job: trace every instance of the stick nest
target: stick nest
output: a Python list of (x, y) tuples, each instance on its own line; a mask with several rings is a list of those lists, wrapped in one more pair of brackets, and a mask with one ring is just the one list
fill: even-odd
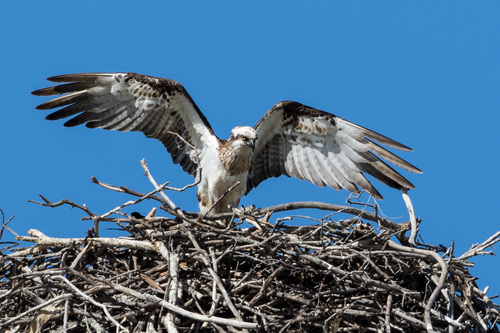
[[(216, 332), (236, 331), (259, 332), (432, 332), (499, 332), (498, 324), (500, 307), (479, 288), (467, 268), (474, 265), (467, 260), (476, 255), (492, 253), (484, 250), (500, 240), (500, 233), (473, 247), (461, 257), (454, 257), (453, 250), (424, 244), (409, 246), (405, 233), (409, 223), (397, 224), (364, 210), (316, 203), (296, 203), (262, 209), (237, 210), (224, 216), (199, 216), (168, 207), (163, 199), (155, 194), (142, 194), (117, 186), (120, 191), (145, 199), (159, 200), (167, 213), (165, 217), (154, 216), (153, 212), (144, 217), (137, 214), (113, 217), (114, 209), (110, 214), (96, 215), (87, 208), (66, 200), (54, 203), (45, 198), (41, 204), (52, 207), (67, 204), (82, 209), (95, 224), (87, 237), (69, 239), (48, 237), (36, 229), (17, 239), (34, 243), (31, 247), (3, 247), (0, 259), (0, 326), (2, 332)], [(300, 207), (339, 210), (349, 213), (354, 217), (335, 221), (329, 216), (311, 225), (299, 226), (285, 225), (281, 219), (274, 220), (270, 212), (286, 211)], [(99, 227), (104, 222), (112, 223), (127, 235), (114, 238), (99, 237)], [(225, 220), (226, 228), (219, 225), (221, 220)]]

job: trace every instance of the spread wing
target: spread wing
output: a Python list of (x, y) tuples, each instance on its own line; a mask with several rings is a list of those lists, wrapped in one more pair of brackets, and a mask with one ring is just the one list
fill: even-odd
[(254, 127), (258, 134), (254, 155), (254, 163), (248, 177), (247, 186), (247, 193), (267, 178), (283, 175), (304, 179), (321, 187), (328, 186), (338, 190), (344, 188), (354, 193), (360, 193), (359, 186), (378, 199), (382, 199), (381, 195), (366, 178), (364, 173), (369, 174), (389, 186), (398, 189), (410, 189), (415, 187), (409, 181), (388, 165), (381, 158), (411, 172), (422, 173), (419, 169), (378, 145), (374, 141), (400, 150), (411, 151), (408, 147), (377, 133), (336, 116), (295, 102), (285, 101), (275, 105)]
[(45, 119), (54, 120), (71, 117), (64, 125), (69, 127), (85, 124), (90, 128), (103, 128), (108, 130), (129, 131), (142, 131), (147, 137), (157, 139), (162, 142), (172, 156), (174, 163), (179, 163), (185, 171), (192, 175), (196, 172), (199, 158), (198, 153), (203, 154), (204, 150), (211, 146), (216, 147), (218, 143), (218, 139), (214, 134), (210, 125), (182, 85), (177, 82), (162, 78), (157, 78), (134, 73), (86, 73), (64, 75), (47, 78), (50, 81), (63, 84), (34, 91), (33, 95), (44, 96), (63, 94), (64, 95), (39, 105), (36, 109), (45, 110), (64, 107), (48, 115)]

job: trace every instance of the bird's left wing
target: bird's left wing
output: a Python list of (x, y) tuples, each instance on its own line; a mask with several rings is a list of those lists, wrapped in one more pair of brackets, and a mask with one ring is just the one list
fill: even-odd
[(303, 179), (322, 187), (327, 185), (338, 190), (344, 188), (354, 193), (360, 193), (358, 186), (380, 200), (382, 196), (365, 177), (364, 172), (371, 175), (388, 186), (399, 189), (410, 189), (415, 187), (409, 181), (384, 162), (382, 158), (406, 170), (417, 173), (422, 173), (419, 169), (375, 143), (374, 141), (401, 150), (410, 151), (410, 148), (382, 135), (329, 113), (322, 111), (291, 101), (284, 101), (275, 105), (254, 127), (258, 135), (254, 155), (254, 163), (249, 173), (247, 184), (247, 193), (267, 178), (285, 175)]
[(194, 175), (198, 167), (198, 153), (203, 153), (208, 146), (217, 147), (218, 140), (206, 118), (200, 111), (183, 86), (176, 81), (133, 73), (83, 73), (57, 76), (47, 79), (50, 81), (63, 84), (34, 91), (33, 95), (46, 96), (64, 94), (64, 95), (39, 105), (36, 109), (45, 110), (61, 107), (63, 108), (48, 115), (45, 119), (54, 120), (75, 116), (67, 121), (64, 125), (69, 127), (84, 124), (88, 127), (122, 131), (141, 131), (148, 137), (157, 139), (162, 142), (172, 156), (174, 163), (179, 163), (187, 173)]

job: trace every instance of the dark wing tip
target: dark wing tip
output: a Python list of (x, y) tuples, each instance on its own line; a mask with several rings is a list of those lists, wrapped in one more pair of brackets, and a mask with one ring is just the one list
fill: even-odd
[[(45, 119), (46, 120), (52, 121), (61, 119), (67, 117), (65, 116), (61, 116), (56, 112), (55, 112), (46, 116)], [(73, 122), (75, 121), (71, 121), (76, 118), (72, 118), (64, 123), (64, 127), (74, 127), (78, 125), (80, 124), (78, 123)]]
[(420, 169), (412, 165), (414, 169), (414, 170), (411, 171), (414, 173), (419, 174), (423, 174), (423, 171)]
[(48, 96), (53, 95), (53, 91), (52, 87), (48, 87), (46, 88), (38, 89), (31, 92), (32, 95), (39, 96)]
[(76, 118), (73, 118), (69, 120), (62, 125), (65, 127), (75, 127), (81, 124), (79, 123), (72, 120)]
[(399, 142), (397, 142), (398, 144), (397, 148), (394, 148), (399, 150), (401, 151), (410, 152), (414, 151), (414, 149), (403, 144)]
[(47, 78), (46, 80), (52, 82), (57, 82), (55, 83), (64, 82), (70, 82), (64, 78), (68, 75), (64, 74), (62, 75), (52, 76)]
[(367, 190), (365, 189), (371, 196), (378, 200), (382, 200), (384, 199), (382, 195), (376, 188), (372, 186), (370, 190)]
[(76, 82), (91, 82), (100, 77), (104, 77), (105, 76), (107, 77), (115, 75), (120, 73), (116, 72), (118, 73), (86, 73), (66, 74), (54, 76), (47, 78), (48, 81), (57, 83)]
[(49, 101), (36, 106), (35, 109), (40, 110), (49, 110), (53, 108), (54, 108), (49, 102), (52, 102), (50, 101)]
[[(51, 121), (60, 119), (60, 117), (57, 117), (53, 115), (56, 113), (52, 113), (48, 115), (43, 119)], [(38, 110), (38, 107), (37, 108)]]

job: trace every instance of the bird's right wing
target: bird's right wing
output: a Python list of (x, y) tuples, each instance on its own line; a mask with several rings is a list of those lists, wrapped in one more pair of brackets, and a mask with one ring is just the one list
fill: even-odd
[(63, 84), (37, 90), (31, 93), (38, 96), (64, 95), (39, 105), (36, 109), (45, 110), (64, 107), (48, 115), (45, 119), (54, 120), (75, 116), (67, 121), (64, 125), (69, 127), (85, 124), (90, 128), (101, 128), (109, 130), (128, 131), (142, 131), (147, 137), (157, 139), (162, 142), (172, 156), (174, 163), (179, 163), (185, 171), (192, 175), (196, 173), (200, 156), (210, 146), (216, 147), (219, 141), (207, 120), (193, 101), (183, 86), (176, 81), (133, 73), (84, 73), (57, 76), (48, 78), (49, 81)]
[(283, 101), (275, 105), (255, 126), (258, 137), (255, 148), (254, 163), (249, 173), (247, 183), (247, 193), (267, 178), (284, 175), (306, 180), (319, 186), (329, 186), (338, 190), (344, 188), (354, 193), (360, 193), (358, 186), (378, 199), (383, 197), (366, 178), (364, 174), (369, 174), (388, 186), (398, 189), (409, 189), (414, 188), (413, 184), (382, 160), (382, 158), (410, 172), (421, 173), (421, 170), (375, 143), (376, 141), (399, 150), (410, 151), (410, 148), (380, 134), (329, 113), (309, 107), (294, 101)]

